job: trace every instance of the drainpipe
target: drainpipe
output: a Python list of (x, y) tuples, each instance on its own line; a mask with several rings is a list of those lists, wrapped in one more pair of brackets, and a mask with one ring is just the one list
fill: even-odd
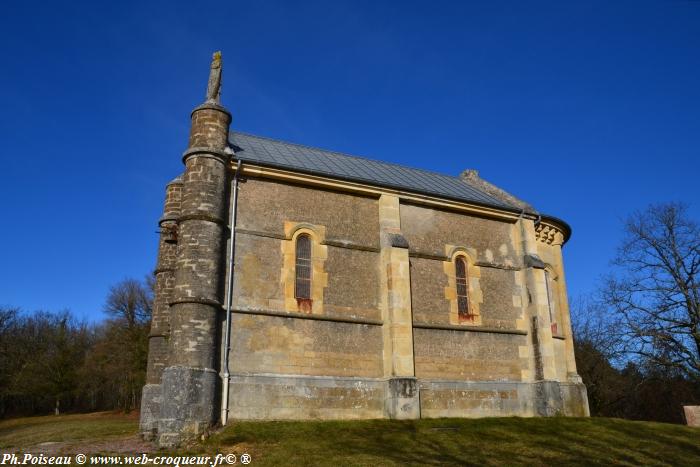
[(231, 199), (230, 241), (229, 262), (228, 266), (229, 270), (227, 288), (226, 321), (225, 319), (225, 337), (223, 361), (223, 370), (221, 420), (222, 426), (226, 425), (228, 417), (229, 382), (230, 378), (229, 363), (231, 324), (232, 295), (235, 249), (235, 231), (237, 211), (238, 185), (242, 164), (241, 160), (238, 160), (236, 171), (234, 175), (232, 186)]

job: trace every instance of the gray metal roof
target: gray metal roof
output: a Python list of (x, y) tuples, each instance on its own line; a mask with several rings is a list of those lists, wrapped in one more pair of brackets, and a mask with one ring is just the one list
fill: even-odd
[(231, 132), (229, 139), (235, 154), (235, 158), (260, 165), (325, 176), (332, 178), (364, 183), (418, 193), (431, 195), (453, 200), (464, 201), (519, 212), (519, 207), (492, 196), (461, 178), (409, 167), (373, 160), (252, 135), (239, 132)]

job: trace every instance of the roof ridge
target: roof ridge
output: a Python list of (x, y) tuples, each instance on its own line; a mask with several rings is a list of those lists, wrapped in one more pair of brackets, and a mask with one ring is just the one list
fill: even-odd
[[(462, 178), (457, 175), (451, 175), (426, 169), (414, 167), (393, 162), (387, 162), (380, 159), (374, 159), (364, 156), (360, 156), (332, 150), (325, 149), (298, 143), (291, 142), (269, 137), (257, 135), (245, 132), (232, 130), (228, 133), (240, 134), (242, 135), (270, 141), (323, 152), (346, 157), (368, 161), (376, 163), (388, 165), (411, 170), (420, 171), (429, 174), (452, 178), (460, 181), (466, 183)], [(468, 185), (478, 190), (478, 188), (471, 184)]]

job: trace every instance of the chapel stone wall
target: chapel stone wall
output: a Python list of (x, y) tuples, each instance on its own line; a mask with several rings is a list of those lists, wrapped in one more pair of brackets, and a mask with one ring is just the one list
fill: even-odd
[[(251, 178), (240, 184), (234, 280), (231, 368), (233, 373), (264, 373), (335, 376), (381, 377), (382, 353), (378, 289), (378, 250), (377, 203), (374, 199)], [(287, 284), (293, 277), (293, 264), (289, 264), (287, 256), (293, 256), (293, 242), (296, 227), (309, 231), (319, 258), (314, 270), (314, 281), (324, 281), (320, 297), (314, 300), (312, 309), (304, 309), (295, 299)]]
[[(529, 365), (527, 356), (526, 325), (523, 307), (524, 289), (521, 285), (520, 272), (522, 261), (513, 223), (409, 204), (401, 204), (401, 229), (408, 242), (411, 267), (411, 292), (414, 326), (416, 377), (423, 378), (464, 381), (521, 381)], [(455, 254), (463, 254), (468, 261), (469, 303), (470, 309), (479, 315), (473, 320), (455, 320), (451, 296), (454, 292), (454, 269), (450, 267), (453, 263)]]

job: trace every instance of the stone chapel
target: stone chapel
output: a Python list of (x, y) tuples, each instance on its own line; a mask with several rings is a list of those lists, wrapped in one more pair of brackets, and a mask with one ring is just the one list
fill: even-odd
[(205, 102), (193, 110), (188, 146), (182, 157), (185, 171), (167, 185), (156, 271), (156, 292), (149, 342), (147, 380), (142, 396), (141, 432), (163, 446), (172, 446), (233, 419), (340, 419), (450, 417), (589, 415), (586, 391), (576, 370), (562, 253), (572, 229), (562, 220), (548, 215), (481, 178), (475, 169), (455, 177), (229, 130), (232, 116), (220, 101), (221, 55), (214, 54)]

